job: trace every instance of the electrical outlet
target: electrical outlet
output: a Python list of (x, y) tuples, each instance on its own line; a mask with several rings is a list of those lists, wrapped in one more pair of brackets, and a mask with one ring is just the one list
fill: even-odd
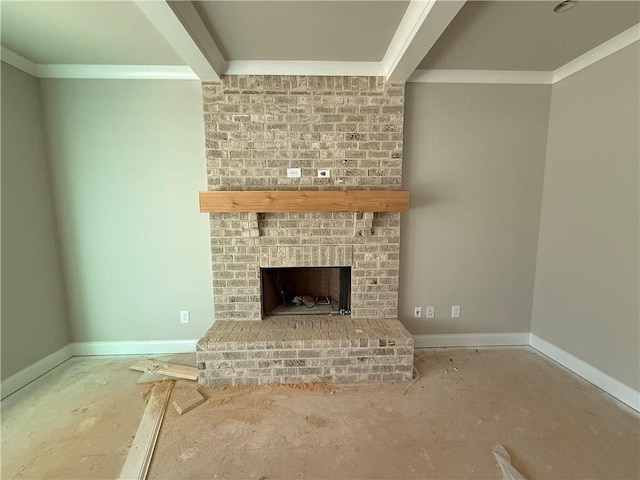
[(190, 322), (189, 311), (180, 311), (180, 323), (183, 324), (187, 324)]
[(320, 169), (322, 170), (318, 170), (317, 173), (318, 178), (329, 178), (330, 176), (330, 170), (328, 169)]
[(287, 168), (287, 177), (290, 178), (300, 178), (301, 176), (301, 169), (299, 168)]
[(414, 318), (421, 318), (422, 312), (422, 307), (414, 307)]
[(434, 306), (427, 306), (426, 309), (426, 318), (434, 318), (435, 316), (435, 310)]
[(451, 318), (458, 318), (460, 317), (461, 309), (460, 305), (453, 305), (451, 309)]

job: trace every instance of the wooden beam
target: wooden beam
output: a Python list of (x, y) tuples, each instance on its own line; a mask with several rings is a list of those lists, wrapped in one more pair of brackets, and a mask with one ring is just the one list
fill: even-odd
[(178, 54), (202, 81), (219, 81), (222, 72), (216, 72), (206, 55), (200, 48), (183, 25), (166, 1), (156, 1), (134, 0), (135, 4), (158, 30)]
[(118, 478), (122, 480), (129, 480), (134, 479), (143, 480), (146, 476), (153, 453), (161, 425), (167, 406), (174, 380), (157, 383), (154, 385), (152, 393), (141, 420), (131, 447), (128, 454), (119, 477)]
[(260, 213), (277, 212), (403, 212), (408, 210), (408, 191), (400, 190), (348, 190), (346, 191), (212, 191), (200, 192), (200, 211), (204, 213), (217, 212), (256, 212)]
[(387, 79), (396, 82), (406, 82), (409, 77), (420, 63), (465, 3), (465, 0), (412, 0), (409, 5), (383, 58), (382, 63), (385, 70)]

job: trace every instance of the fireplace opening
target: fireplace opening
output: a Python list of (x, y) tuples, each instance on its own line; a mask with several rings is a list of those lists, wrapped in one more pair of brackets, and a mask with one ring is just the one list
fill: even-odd
[(279, 268), (261, 268), (261, 299), (263, 316), (294, 315), (348, 315), (350, 311), (351, 281), (351, 267), (281, 267)]

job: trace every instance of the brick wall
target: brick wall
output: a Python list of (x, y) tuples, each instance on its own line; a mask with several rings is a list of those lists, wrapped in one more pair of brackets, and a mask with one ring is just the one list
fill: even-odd
[[(203, 84), (208, 188), (212, 190), (293, 190), (398, 189), (401, 184), (404, 86), (400, 84), (387, 84), (381, 77), (230, 76), (220, 82)], [(374, 214), (313, 212), (315, 213), (210, 214), (215, 313), (217, 319), (261, 319), (259, 267), (284, 266), (342, 266), (345, 260), (331, 250), (349, 246), (352, 271), (352, 317), (397, 317), (397, 301), (400, 219), (400, 213), (378, 213)], [(287, 178), (286, 169), (295, 167), (301, 168), (302, 178)], [(264, 254), (266, 247), (282, 247), (280, 256)], [(317, 169), (331, 169), (331, 178), (317, 178)]]

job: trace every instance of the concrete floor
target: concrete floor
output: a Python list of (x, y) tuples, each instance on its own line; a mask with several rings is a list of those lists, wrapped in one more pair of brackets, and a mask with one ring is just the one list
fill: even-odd
[[(167, 411), (147, 478), (209, 478), (388, 478), (502, 478), (491, 450), (499, 442), (509, 450), (515, 467), (529, 479), (573, 478), (578, 479), (631, 479), (640, 477), (640, 415), (529, 348), (512, 349), (471, 349), (417, 350), (415, 365), (421, 378), (403, 394), (408, 382), (394, 384), (234, 387), (201, 389), (208, 401), (181, 417), (170, 407)], [(127, 369), (134, 357), (75, 357), (2, 401), (2, 479), (71, 478), (117, 478), (145, 407), (144, 393), (150, 386), (135, 383), (141, 374)], [(167, 357), (178, 363), (194, 362), (194, 355)]]

